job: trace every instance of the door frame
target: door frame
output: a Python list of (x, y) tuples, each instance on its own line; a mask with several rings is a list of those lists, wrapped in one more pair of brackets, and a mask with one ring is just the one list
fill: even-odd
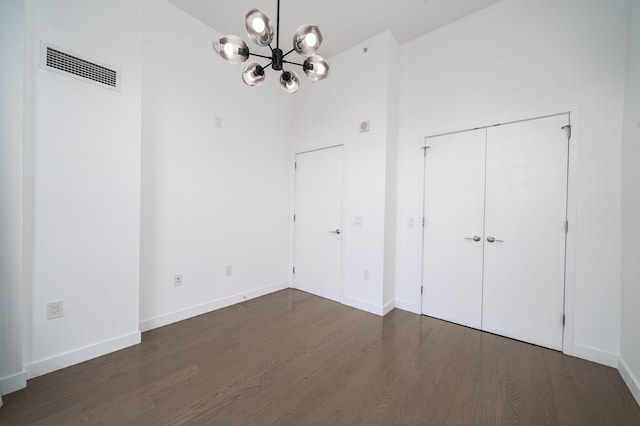
[(293, 268), (295, 267), (295, 225), (294, 216), (295, 214), (297, 181), (296, 180), (296, 161), (298, 155), (340, 147), (342, 147), (342, 191), (341, 210), (340, 215), (342, 223), (341, 228), (341, 236), (340, 247), (341, 251), (340, 274), (340, 281), (339, 302), (344, 304), (345, 260), (345, 238), (348, 238), (345, 234), (345, 226), (346, 222), (345, 211), (345, 190), (346, 162), (345, 160), (346, 144), (342, 143), (338, 143), (330, 145), (292, 151), (290, 165), (291, 176), (290, 183), (290, 213), (289, 217), (290, 229), (289, 248), (290, 246), (289, 257), (289, 269), (288, 273), (289, 283), (289, 288), (295, 289)]
[[(428, 142), (430, 138), (500, 125), (505, 125), (563, 115), (567, 115), (571, 129), (571, 136), (568, 141), (567, 190), (567, 200), (566, 204), (567, 218), (569, 225), (565, 240), (564, 306), (565, 323), (563, 329), (562, 352), (569, 355), (574, 355), (589, 359), (593, 358), (580, 353), (574, 342), (574, 312), (577, 236), (576, 228), (577, 220), (577, 210), (578, 176), (577, 164), (579, 141), (579, 113), (573, 108), (562, 112), (534, 115), (527, 118), (518, 117), (502, 120), (457, 127), (453, 129), (445, 129), (435, 130), (427, 133), (420, 148), (421, 154), (427, 150)], [(424, 315), (422, 294), (421, 289), (423, 285), (424, 225), (420, 228), (418, 246), (419, 250), (418, 273), (419, 281), (417, 291), (419, 298), (419, 314)], [(425, 152), (422, 162), (422, 169), (420, 186), (421, 190), (418, 210), (422, 215), (422, 221), (425, 215), (424, 206), (425, 198), (426, 156)]]

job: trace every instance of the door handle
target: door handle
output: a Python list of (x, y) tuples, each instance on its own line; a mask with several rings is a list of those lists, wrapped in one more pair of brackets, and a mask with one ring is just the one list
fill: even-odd
[(474, 237), (465, 237), (466, 240), (472, 240), (476, 242), (479, 242), (481, 239), (482, 238), (477, 235), (472, 236)]
[(341, 230), (339, 229), (337, 229), (333, 231), (329, 231), (330, 233), (334, 233), (338, 235), (342, 234), (341, 233)]
[(492, 236), (488, 236), (487, 239), (487, 240), (489, 243), (500, 242), (504, 242), (504, 240), (496, 239), (496, 238)]

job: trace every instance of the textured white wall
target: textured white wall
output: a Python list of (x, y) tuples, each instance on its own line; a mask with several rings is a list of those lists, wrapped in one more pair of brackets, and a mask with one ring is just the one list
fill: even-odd
[[(25, 356), (29, 376), (38, 375), (139, 342), (138, 317), (140, 208), (141, 62), (140, 58), (142, 7), (141, 1), (27, 0), (26, 5), (26, 71), (25, 120), (27, 124), (25, 166), (25, 242), (27, 301), (27, 325), (31, 333)], [(39, 68), (40, 40), (76, 54), (120, 69), (122, 73), (121, 91), (116, 92)], [(46, 320), (46, 304), (58, 300), (64, 300), (64, 318)]]
[[(143, 331), (289, 286), (288, 252), (289, 248), (289, 153), (293, 98), (280, 89), (277, 83), (278, 74), (269, 69), (263, 86), (250, 88), (241, 81), (242, 67), (225, 63), (212, 49), (213, 41), (221, 35), (164, 0), (144, 2), (143, 80), (142, 219), (142, 246), (140, 319)], [(183, 274), (183, 286), (173, 286), (174, 274)], [(225, 276), (226, 265), (232, 266), (232, 276)], [(216, 115), (222, 119), (222, 128), (216, 128)]]
[(619, 346), (620, 314), (620, 178), (621, 132), (626, 34), (626, 1), (571, 0), (553, 1), (506, 0), (403, 45), (400, 109), (398, 264), (396, 294), (398, 305), (418, 312), (420, 300), (420, 228), (406, 228), (407, 217), (421, 217), (422, 159), (419, 148), (424, 142), (424, 136), (444, 130), (455, 130), (566, 111), (573, 111), (574, 136), (572, 197), (570, 201), (570, 246), (576, 249), (568, 257), (575, 260), (567, 272), (576, 289), (570, 296), (576, 304), (568, 307), (568, 326), (573, 328), (573, 339), (567, 343), (571, 352), (610, 364), (616, 363)]
[(640, 247), (640, 167), (640, 98), (640, 0), (630, 0), (628, 34), (624, 129), (622, 152), (622, 321), (620, 357), (621, 361), (620, 369), (639, 403), (640, 403)]

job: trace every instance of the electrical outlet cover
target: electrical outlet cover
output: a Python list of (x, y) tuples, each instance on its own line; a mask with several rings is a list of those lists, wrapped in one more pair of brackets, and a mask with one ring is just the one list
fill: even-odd
[(60, 318), (64, 316), (63, 307), (63, 301), (58, 301), (56, 302), (52, 302), (47, 304), (47, 320), (51, 319)]

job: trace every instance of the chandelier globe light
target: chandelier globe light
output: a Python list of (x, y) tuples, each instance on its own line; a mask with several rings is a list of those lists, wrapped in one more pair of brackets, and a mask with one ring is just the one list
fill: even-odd
[(305, 56), (313, 55), (318, 49), (322, 41), (322, 35), (318, 27), (313, 25), (302, 25), (295, 31), (293, 39), (293, 47), (298, 54)]
[(219, 40), (214, 43), (214, 50), (225, 60), (235, 65), (239, 65), (247, 60), (249, 56), (249, 50), (245, 42), (240, 37), (233, 35), (229, 35), (220, 38)]
[(308, 78), (313, 81), (318, 81), (326, 78), (328, 72), (329, 66), (327, 62), (319, 55), (313, 55), (305, 59), (303, 66), (304, 71)]
[(297, 75), (294, 71), (284, 71), (280, 77), (280, 85), (284, 91), (291, 94), (297, 92), (299, 85), (299, 79)]
[(245, 84), (249, 86), (256, 86), (262, 83), (265, 79), (265, 75), (263, 67), (258, 64), (254, 62), (247, 65), (244, 70), (242, 74), (242, 78)]
[[(263, 83), (265, 79), (265, 71), (269, 68), (280, 72), (279, 85), (287, 93), (294, 93), (298, 90), (300, 83), (297, 73), (290, 69), (291, 65), (300, 66), (307, 77), (312, 81), (319, 81), (325, 79), (328, 75), (330, 67), (326, 60), (319, 55), (315, 54), (322, 44), (323, 38), (319, 28), (314, 25), (302, 25), (298, 27), (293, 36), (293, 48), (285, 53), (279, 46), (280, 31), (279, 27), (280, 17), (280, 0), (277, 0), (277, 21), (275, 31), (271, 20), (268, 15), (256, 8), (251, 9), (245, 16), (245, 27), (250, 40), (260, 47), (267, 47), (272, 51), (270, 56), (250, 52), (248, 47), (241, 37), (234, 35), (223, 36), (213, 44), (214, 49), (217, 54), (229, 63), (236, 65), (244, 64), (252, 56), (266, 59), (272, 61), (264, 65), (253, 62), (246, 64), (242, 73), (242, 81), (249, 86), (257, 86)], [(284, 59), (294, 51), (305, 58), (303, 63), (294, 62)], [(275, 37), (276, 47), (271, 47)]]
[(270, 19), (266, 14), (259, 10), (254, 8), (247, 13), (245, 17), (245, 25), (248, 35), (255, 44), (262, 47), (266, 47), (270, 45), (274, 37), (274, 29)]

